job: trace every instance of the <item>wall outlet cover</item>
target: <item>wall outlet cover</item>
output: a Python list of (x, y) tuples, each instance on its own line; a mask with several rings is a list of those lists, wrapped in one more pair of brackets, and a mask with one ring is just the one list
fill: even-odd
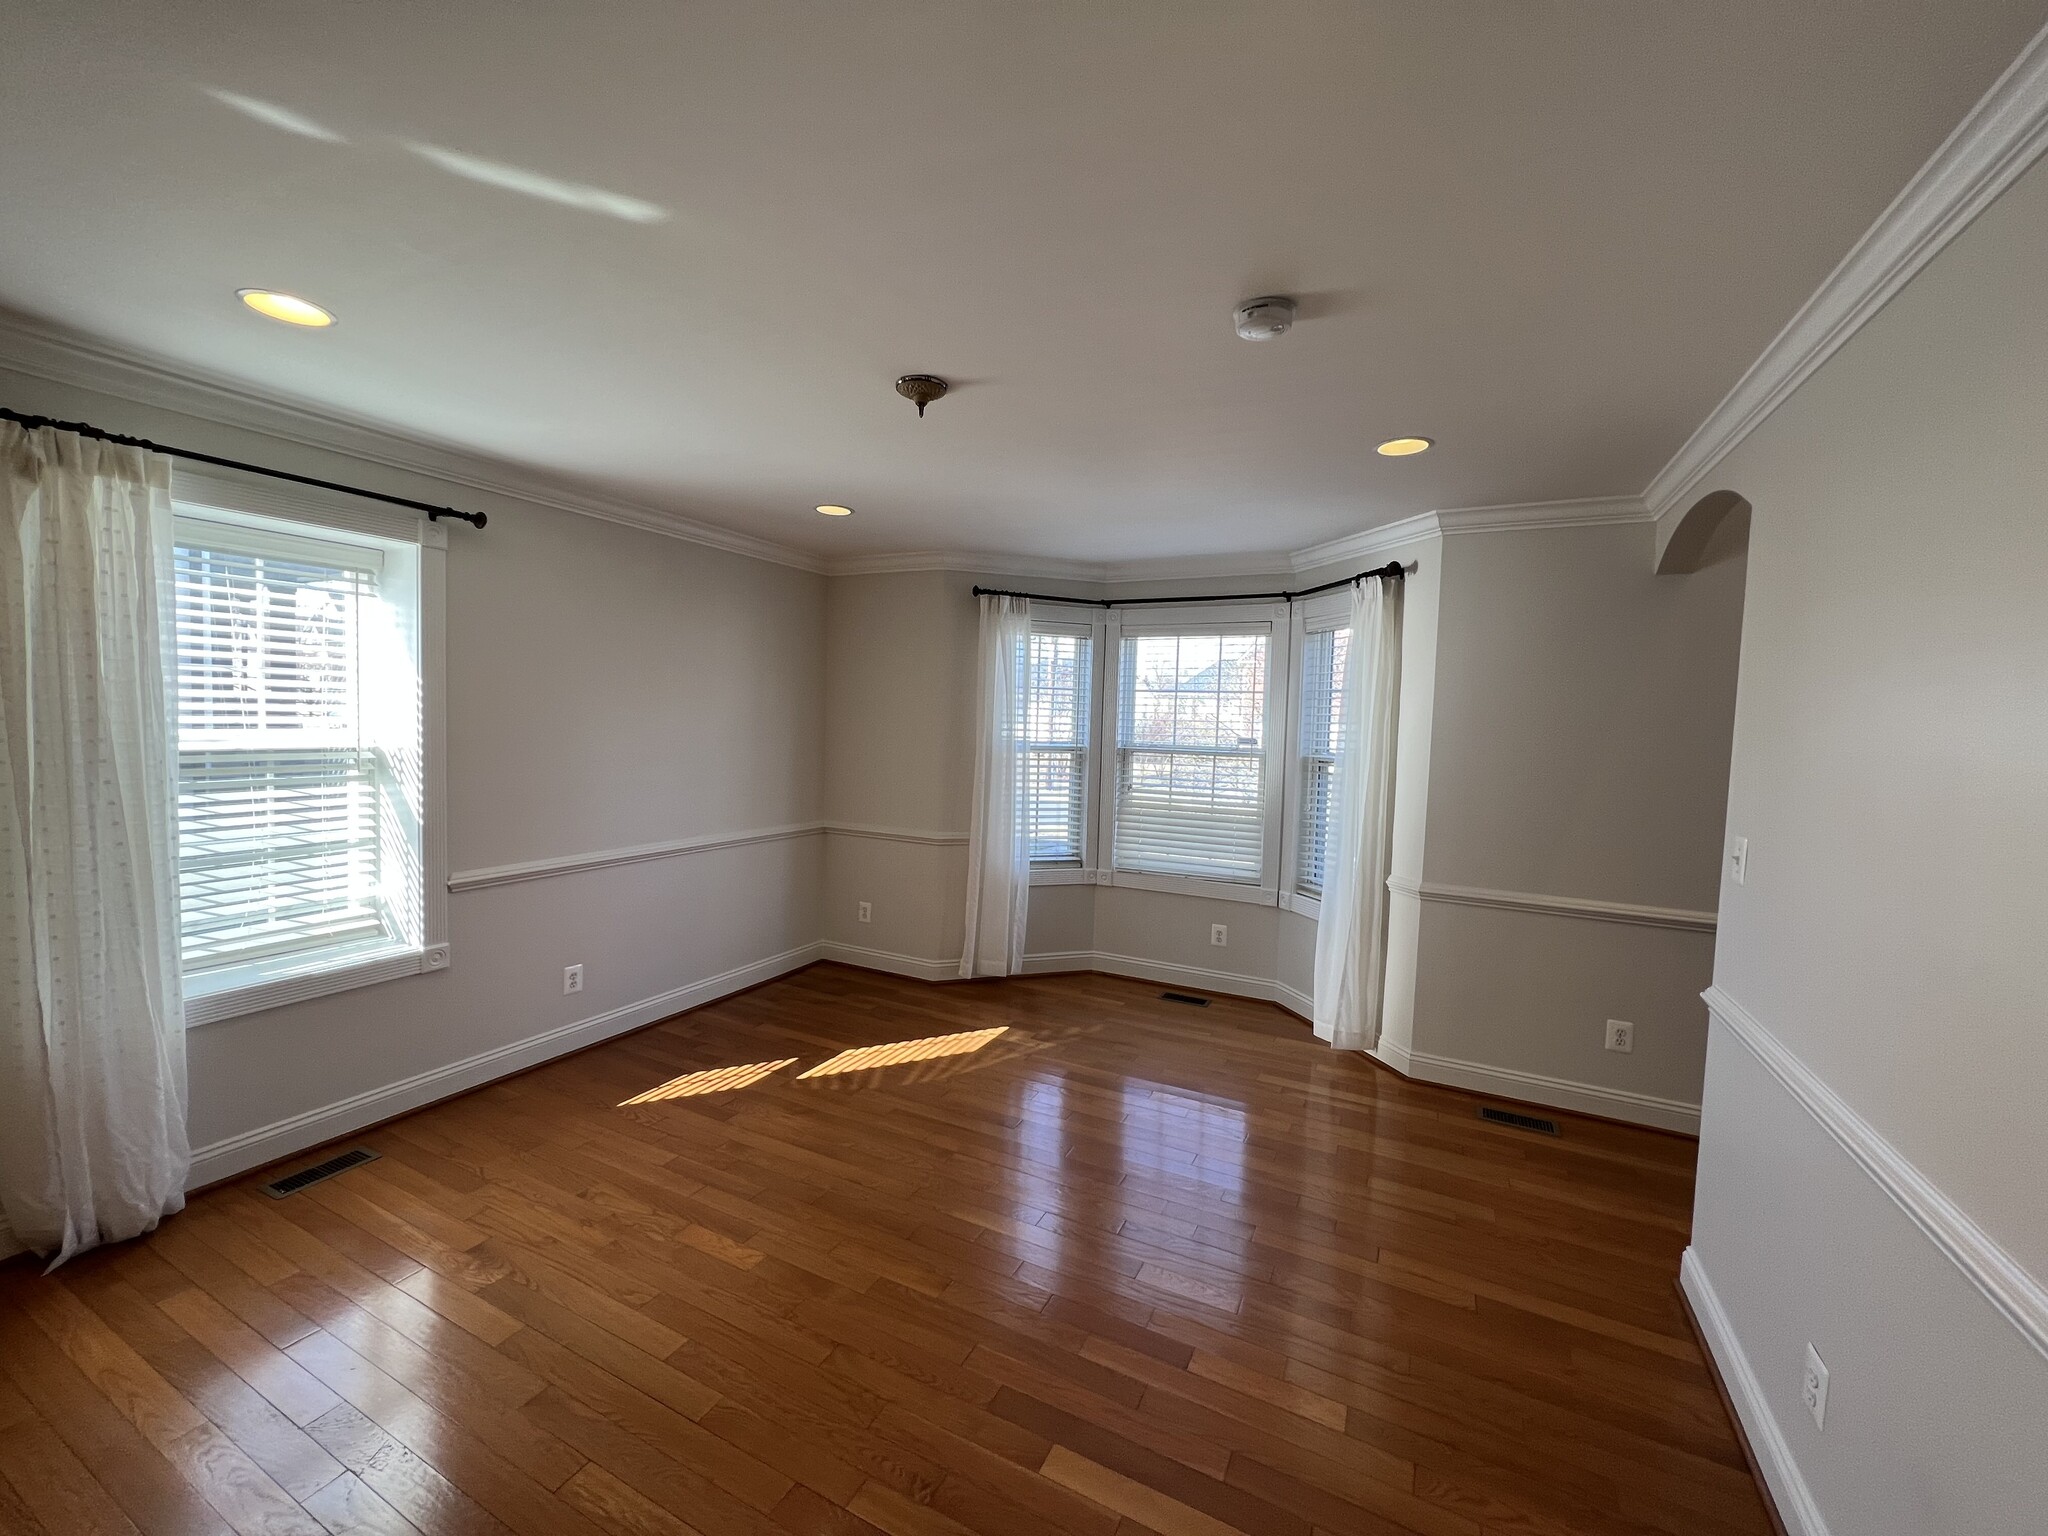
[(1612, 1052), (1631, 1053), (1633, 1049), (1633, 1023), (1626, 1021), (1610, 1019), (1605, 1022), (1605, 1049)]
[(1742, 885), (1746, 883), (1746, 866), (1748, 846), (1747, 837), (1735, 836), (1730, 839), (1728, 851), (1728, 867), (1730, 877), (1735, 884)]
[(1227, 925), (1220, 923), (1213, 923), (1210, 928), (1210, 943), (1214, 946), (1222, 947), (1227, 945)]
[(868, 901), (860, 901), (857, 907), (857, 920), (861, 923), (870, 923), (872, 919), (872, 903)]
[(563, 973), (563, 995), (581, 993), (584, 985), (584, 969), (581, 963), (565, 967)]
[(1817, 1428), (1824, 1431), (1829, 1382), (1828, 1368), (1811, 1343), (1806, 1344), (1802, 1388), (1802, 1398)]

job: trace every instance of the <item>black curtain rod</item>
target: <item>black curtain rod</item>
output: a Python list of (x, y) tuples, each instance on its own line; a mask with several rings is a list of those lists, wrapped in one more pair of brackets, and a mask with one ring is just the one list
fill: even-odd
[(1305, 589), (1287, 591), (1112, 599), (1081, 598), (976, 586), (972, 590), (975, 595), (996, 595), (1081, 606), (1117, 607), (1156, 604), (1186, 605), (1227, 601), (1293, 601), (1351, 585), (1367, 579), (1400, 580), (1409, 568), (1396, 561), (1383, 566)]
[(465, 521), (481, 530), (487, 523), (486, 513), (468, 512), (345, 484), (279, 470), (217, 456), (163, 445), (140, 438), (118, 434), (86, 424), (21, 413), (0, 406), (0, 419), (14, 422), (29, 430), (51, 428), (90, 438), (280, 480), (348, 494), (424, 512), (431, 522), (447, 517)]

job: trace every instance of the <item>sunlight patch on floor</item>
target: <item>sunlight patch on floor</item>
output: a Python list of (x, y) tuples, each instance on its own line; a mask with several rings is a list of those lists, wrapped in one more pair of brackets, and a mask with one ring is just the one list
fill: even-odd
[(621, 1102), (618, 1107), (641, 1105), (746, 1088), (795, 1063), (798, 1057), (700, 1071), (680, 1076)]
[(852, 1072), (968, 1054), (980, 1050), (1008, 1031), (1008, 1025), (988, 1029), (858, 1048), (847, 1050), (800, 1074), (801, 1079), (821, 1078)]

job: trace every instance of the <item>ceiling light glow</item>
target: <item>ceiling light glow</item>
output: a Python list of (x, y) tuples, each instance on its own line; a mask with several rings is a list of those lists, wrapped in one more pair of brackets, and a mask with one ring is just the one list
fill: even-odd
[(271, 319), (302, 327), (323, 328), (335, 324), (335, 315), (318, 305), (288, 293), (250, 288), (237, 290), (240, 299), (248, 308)]
[(1390, 457), (1402, 457), (1420, 454), (1434, 446), (1433, 439), (1419, 436), (1404, 436), (1383, 441), (1377, 447), (1377, 454)]
[(844, 517), (853, 515), (853, 509), (844, 505), (825, 504), (816, 506), (817, 513), (833, 517)]

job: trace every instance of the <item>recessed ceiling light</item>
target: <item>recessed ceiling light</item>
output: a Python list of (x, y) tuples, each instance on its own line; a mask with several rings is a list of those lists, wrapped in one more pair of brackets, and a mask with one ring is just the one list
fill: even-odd
[(1376, 451), (1382, 456), (1397, 457), (1409, 456), (1423, 453), (1433, 446), (1433, 440), (1425, 437), (1415, 436), (1405, 436), (1390, 439), (1379, 444)]
[(847, 506), (826, 504), (817, 506), (815, 510), (821, 514), (834, 517), (844, 517), (853, 515), (853, 509)]
[(262, 289), (247, 288), (238, 290), (238, 296), (247, 307), (269, 318), (302, 327), (323, 328), (336, 324), (334, 315), (322, 307), (290, 294)]

